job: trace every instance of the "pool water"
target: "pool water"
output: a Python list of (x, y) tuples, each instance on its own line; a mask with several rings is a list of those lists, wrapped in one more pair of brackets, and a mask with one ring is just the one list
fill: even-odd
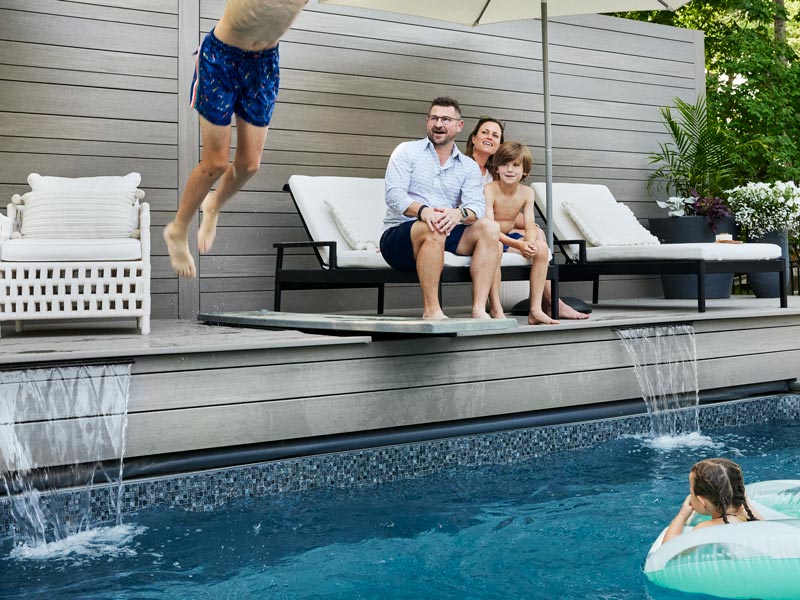
[(8, 539), (0, 547), (0, 598), (185, 599), (267, 598), (272, 599), (660, 599), (701, 598), (659, 588), (648, 583), (640, 570), (650, 544), (673, 517), (688, 492), (688, 470), (697, 459), (726, 456), (742, 464), (748, 481), (800, 478), (800, 423), (717, 430), (686, 445), (663, 444), (644, 438), (624, 438), (584, 451), (562, 452), (518, 465), (453, 469), (424, 478), (356, 489), (310, 491), (239, 502), (210, 514), (158, 509), (129, 518), (124, 527), (103, 529), (99, 539), (76, 541), (42, 552), (13, 549)]

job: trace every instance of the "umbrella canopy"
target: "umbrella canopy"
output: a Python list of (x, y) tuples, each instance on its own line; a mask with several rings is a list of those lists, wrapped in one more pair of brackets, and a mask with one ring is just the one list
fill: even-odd
[(684, 4), (689, 0), (553, 0), (543, 2), (534, 0), (346, 0), (320, 0), (321, 3), (344, 5), (436, 19), (467, 25), (476, 25), (518, 20), (541, 18), (544, 5), (549, 16), (564, 16), (586, 14), (629, 11), (673, 10)]
[(544, 122), (546, 205), (546, 230), (548, 247), (553, 248), (552, 221), (552, 151), (547, 21), (549, 16), (562, 16), (628, 11), (675, 10), (690, 0), (549, 0), (438, 0), (318, 0), (323, 3), (363, 8), (436, 19), (470, 26), (508, 21), (531, 19), (541, 19), (542, 37)]

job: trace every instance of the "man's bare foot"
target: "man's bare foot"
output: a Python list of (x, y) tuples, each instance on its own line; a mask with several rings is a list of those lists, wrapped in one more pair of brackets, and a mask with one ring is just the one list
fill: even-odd
[(204, 254), (208, 253), (212, 248), (216, 233), (216, 227), (219, 214), (219, 207), (216, 202), (214, 192), (209, 192), (206, 196), (201, 205), (202, 211), (202, 221), (198, 233), (198, 250)]
[(186, 236), (177, 234), (175, 230), (174, 222), (171, 222), (164, 228), (163, 235), (169, 253), (171, 265), (174, 271), (181, 277), (192, 278), (196, 276), (196, 271), (194, 262), (189, 249), (188, 240)]
[(440, 310), (433, 312), (429, 314), (424, 312), (422, 318), (425, 320), (441, 320), (449, 318)]
[(542, 310), (532, 310), (528, 316), (528, 322), (530, 325), (543, 324), (553, 325), (560, 324), (560, 321), (553, 319)]
[(491, 318), (496, 319), (502, 319), (507, 317), (502, 309), (502, 308), (498, 310), (495, 310), (491, 309), (490, 312)]
[(479, 310), (473, 309), (472, 312), (471, 317), (474, 319), (491, 319), (492, 317), (484, 310)]
[[(565, 319), (580, 320), (588, 319), (589, 315), (578, 311), (569, 305), (562, 301), (559, 301), (559, 318)], [(549, 312), (549, 306), (544, 306), (545, 311)]]

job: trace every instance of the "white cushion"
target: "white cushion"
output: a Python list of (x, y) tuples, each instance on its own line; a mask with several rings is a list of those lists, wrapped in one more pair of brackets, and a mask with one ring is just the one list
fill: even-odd
[(631, 210), (624, 204), (615, 202), (599, 201), (593, 198), (579, 196), (563, 200), (564, 209), (574, 222), (590, 245), (594, 246), (655, 245), (659, 244), (659, 240), (640, 224)]
[[(563, 201), (570, 198), (585, 197), (597, 202), (617, 202), (606, 186), (592, 184), (554, 183), (552, 189), (553, 197), (552, 218), (550, 224), (555, 237), (560, 240), (585, 239), (582, 233), (564, 208)], [(546, 190), (544, 182), (535, 182), (530, 185), (534, 191), (535, 202), (542, 215), (546, 215)], [(576, 258), (578, 254), (578, 246), (572, 244), (565, 249), (570, 258)]]
[(136, 206), (136, 196), (132, 193), (62, 192), (30, 192), (21, 197), (24, 207), (20, 233), (23, 238), (32, 239), (75, 238), (127, 238), (136, 229), (138, 217)]
[(709, 261), (732, 260), (761, 260), (779, 258), (782, 254), (779, 246), (772, 244), (753, 243), (741, 244), (711, 243), (680, 243), (676, 244), (609, 246), (602, 246), (587, 248), (587, 262), (625, 261), (634, 260), (702, 260)]
[(27, 262), (98, 261), (141, 260), (141, 241), (125, 237), (124, 239), (14, 239), (5, 241), (0, 248), (0, 259), (4, 261), (17, 262)]
[(391, 269), (384, 259), (381, 253), (375, 249), (361, 250), (341, 250), (337, 248), (337, 266), (344, 268), (362, 268)]
[[(378, 199), (382, 206), (385, 207), (384, 194), (384, 179), (378, 179), (329, 176), (310, 176), (292, 175), (289, 180), (289, 185), (301, 216), (309, 232), (311, 239), (315, 241), (336, 241), (341, 252), (351, 246), (340, 231), (325, 201), (330, 198), (369, 198)], [(319, 252), (324, 262), (328, 263), (328, 250), (320, 247)], [(343, 256), (340, 251), (339, 258)]]
[(357, 193), (345, 195), (329, 195), (325, 200), (325, 204), (329, 207), (338, 228), (344, 238), (352, 249), (357, 250), (375, 249), (379, 247), (382, 230), (382, 224), (385, 214), (385, 203), (383, 193), (376, 197), (369, 194), (373, 191), (365, 188), (362, 193)]
[(41, 192), (79, 192), (102, 193), (134, 193), (141, 182), (141, 177), (139, 173), (132, 172), (124, 176), (104, 176), (71, 178), (47, 176), (31, 173), (27, 178), (32, 191)]

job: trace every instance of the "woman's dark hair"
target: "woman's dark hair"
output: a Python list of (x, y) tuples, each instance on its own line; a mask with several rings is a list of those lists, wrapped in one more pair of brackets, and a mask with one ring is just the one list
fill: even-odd
[[(504, 143), (504, 124), (499, 120), (490, 116), (481, 116), (474, 129), (468, 134), (466, 145), (465, 155), (473, 159), (474, 146), (473, 137), (478, 134), (478, 133), (485, 123), (490, 122), (497, 124), (500, 128), (501, 137), (500, 138), (500, 144)], [(493, 163), (493, 157), (489, 157), (487, 161), (486, 168), (490, 170)]]
[(690, 469), (694, 476), (692, 493), (696, 496), (702, 496), (711, 503), (720, 511), (723, 522), (727, 524), (728, 508), (738, 509), (740, 506), (744, 506), (750, 520), (757, 520), (750, 509), (746, 502), (745, 490), (743, 474), (738, 464), (726, 459), (718, 458), (704, 460), (697, 463)]

